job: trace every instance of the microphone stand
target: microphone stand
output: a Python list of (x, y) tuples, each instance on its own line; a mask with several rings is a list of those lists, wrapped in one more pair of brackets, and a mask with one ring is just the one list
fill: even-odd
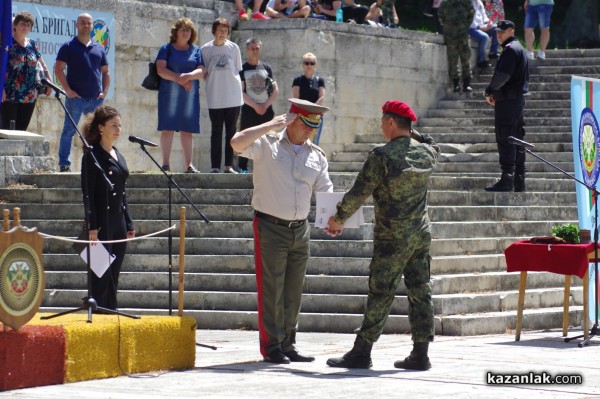
[[(129, 314), (98, 306), (96, 300), (92, 297), (91, 284), (91, 244), (87, 242), (87, 296), (82, 298), (83, 304), (76, 308), (48, 316), (40, 317), (45, 320), (84, 310), (88, 313), (87, 323), (92, 323), (92, 312), (126, 316), (130, 318), (139, 319), (139, 316)], [(61, 91), (56, 87), (50, 86), (54, 89), (56, 98), (62, 107), (66, 115), (73, 125), (78, 136), (82, 143), (84, 154), (92, 157), (95, 166), (103, 177), (106, 184), (110, 191), (114, 191), (114, 186), (98, 162), (92, 150), (92, 148), (77, 127), (77, 125), (60, 98)], [(86, 240), (89, 239), (89, 233), (90, 203), (87, 179), (84, 179), (83, 185), (85, 221), (84, 226)], [(85, 161), (82, 167), (87, 168)], [(82, 172), (87, 172), (87, 169)]]
[[(598, 336), (599, 321), (598, 316), (598, 301), (599, 297), (598, 290), (598, 274), (599, 270), (598, 255), (599, 244), (598, 215), (598, 196), (599, 192), (593, 187), (578, 179), (557, 166), (534, 153), (528, 149), (525, 145), (512, 143), (522, 147), (525, 151), (578, 183), (582, 185), (592, 192), (594, 207), (594, 247), (595, 293), (594, 311), (595, 317), (595, 321), (589, 333), (588, 337), (578, 344), (580, 348), (588, 344), (592, 338)], [(585, 334), (563, 339), (565, 343), (575, 339), (585, 337)], [(583, 317), (587, 317), (589, 316), (584, 314)]]
[[(145, 143), (137, 142), (140, 146), (141, 150), (148, 156), (168, 180), (168, 222), (170, 227), (172, 220), (172, 187), (174, 186), (195, 210), (206, 223), (211, 223), (200, 210), (196, 206), (193, 202), (182, 190), (174, 180), (171, 174), (167, 173), (147, 150), (144, 144)], [(172, 284), (172, 232), (171, 228), (168, 233), (168, 264), (169, 280), (168, 284), (169, 288), (169, 300), (168, 298), (169, 315), (172, 315), (172, 297), (173, 293)]]

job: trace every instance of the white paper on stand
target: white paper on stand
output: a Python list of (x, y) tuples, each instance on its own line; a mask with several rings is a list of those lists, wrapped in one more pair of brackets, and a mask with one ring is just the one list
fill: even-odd
[[(336, 206), (342, 199), (346, 192), (316, 192), (316, 206), (315, 227), (323, 228), (327, 226), (329, 218), (335, 214), (337, 210)], [(358, 228), (365, 223), (364, 222), (363, 207), (361, 206), (344, 224), (344, 228)]]
[[(109, 253), (106, 249), (103, 244), (96, 244), (94, 245), (90, 245), (91, 249), (90, 254), (91, 270), (100, 278), (102, 277), (110, 265), (115, 259), (115, 255)], [(87, 255), (87, 245), (80, 254), (81, 258), (87, 263), (88, 260)]]

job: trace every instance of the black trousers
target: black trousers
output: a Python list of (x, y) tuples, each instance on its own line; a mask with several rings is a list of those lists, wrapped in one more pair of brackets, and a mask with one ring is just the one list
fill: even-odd
[[(96, 301), (98, 306), (113, 310), (117, 310), (117, 298), (118, 284), (120, 272), (126, 251), (127, 243), (115, 243), (107, 246), (108, 253), (115, 255), (115, 259), (109, 267), (102, 277), (98, 277), (94, 272), (91, 272), (91, 291), (92, 296)], [(125, 239), (127, 236), (127, 230), (124, 219), (115, 226), (108, 226), (108, 228), (101, 228), (98, 234), (99, 240), (114, 240)], [(106, 234), (107, 229), (111, 227), (113, 231)]]
[(236, 132), (236, 126), (241, 107), (229, 107), (231, 108), (209, 109), (209, 115), (211, 122), (211, 168), (220, 169), (223, 149), (222, 148), (222, 141), (223, 125), (225, 125), (225, 161), (224, 166), (233, 166), (233, 162), (234, 152), (229, 142)]
[(29, 103), (16, 103), (5, 101), (0, 108), (1, 118), (1, 128), (6, 129), (10, 129), (10, 121), (15, 121), (15, 129), (18, 130), (26, 131), (30, 122), (33, 113), (35, 108), (35, 102)]
[(496, 101), (495, 106), (495, 132), (499, 155), (499, 162), (503, 173), (511, 173), (523, 174), (526, 172), (525, 163), (525, 151), (522, 147), (514, 145), (508, 142), (508, 137), (512, 136), (518, 139), (523, 139), (525, 135), (523, 110), (525, 104), (524, 97), (521, 96), (514, 99), (508, 99)]

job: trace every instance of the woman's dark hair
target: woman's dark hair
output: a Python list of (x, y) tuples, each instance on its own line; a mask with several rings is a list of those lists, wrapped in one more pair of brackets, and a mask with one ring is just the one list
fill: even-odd
[(190, 29), (191, 33), (190, 39), (188, 40), (188, 44), (191, 45), (197, 41), (198, 37), (198, 33), (193, 23), (189, 18), (185, 17), (179, 18), (171, 29), (170, 34), (170, 43), (175, 43), (177, 39), (177, 30), (181, 28), (186, 29)]
[(84, 135), (89, 144), (96, 144), (100, 142), (100, 131), (99, 126), (104, 125), (111, 119), (118, 116), (120, 117), (120, 113), (113, 107), (105, 105), (101, 105), (92, 112), (86, 115), (82, 129)]
[(212, 27), (212, 31), (213, 35), (215, 34), (218, 28), (218, 27), (223, 26), (227, 28), (228, 30), (228, 35), (231, 31), (231, 28), (229, 23), (227, 19), (220, 17), (222, 18), (217, 18), (213, 23)]
[(19, 12), (14, 18), (13, 23), (13, 27), (15, 27), (18, 23), (23, 22), (30, 24), (32, 28), (34, 24), (34, 20), (33, 15), (27, 12)]

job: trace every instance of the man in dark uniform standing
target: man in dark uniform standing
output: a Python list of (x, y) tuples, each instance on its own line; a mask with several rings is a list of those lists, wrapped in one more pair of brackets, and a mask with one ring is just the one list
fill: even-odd
[(523, 148), (510, 143), (507, 139), (511, 136), (522, 140), (525, 136), (523, 111), (525, 105), (524, 96), (528, 91), (529, 75), (527, 54), (518, 40), (514, 35), (515, 25), (512, 21), (504, 20), (497, 24), (497, 35), (503, 49), (502, 53), (496, 65), (493, 77), (484, 94), (487, 103), (493, 106), (495, 110), (495, 132), (499, 155), (499, 161), (502, 171), (501, 180), (491, 186), (486, 187), (486, 191), (510, 191), (521, 192), (525, 191), (525, 152)]
[(258, 307), (258, 317), (260, 349), (265, 361), (280, 364), (315, 361), (314, 357), (300, 354), (294, 346), (307, 263), (309, 258), (310, 228), (307, 218), (310, 208), (313, 192), (329, 192), (334, 190), (328, 172), (328, 163), (323, 151), (308, 139), (321, 122), (321, 116), (329, 108), (295, 98), (289, 100), (292, 104), (289, 114), (278, 116), (268, 122), (244, 130), (235, 134), (231, 141), (231, 145), (235, 152), (254, 161), (253, 180), (254, 186), (252, 204), (256, 214), (253, 221)]
[(409, 303), (409, 319), (414, 346), (410, 356), (394, 363), (395, 368), (422, 370), (432, 368), (428, 356), (428, 347), (434, 336), (434, 320), (430, 281), (430, 256), (431, 234), (427, 206), (427, 193), (430, 179), (437, 161), (439, 149), (432, 139), (411, 129), (411, 123), (417, 120), (413, 110), (403, 102), (392, 100), (382, 106), (381, 128), (385, 139), (388, 143), (371, 151), (352, 187), (337, 206), (337, 213), (330, 218), (325, 231), (332, 236), (341, 235), (344, 222), (372, 195), (375, 206), (375, 220), (373, 257), (369, 267), (369, 288), (367, 304), (361, 326), (357, 331), (357, 336), (352, 350), (341, 357), (328, 359), (327, 364), (332, 367), (353, 368), (368, 368), (372, 367), (371, 350), (383, 331), (399, 284), (403, 275)]

